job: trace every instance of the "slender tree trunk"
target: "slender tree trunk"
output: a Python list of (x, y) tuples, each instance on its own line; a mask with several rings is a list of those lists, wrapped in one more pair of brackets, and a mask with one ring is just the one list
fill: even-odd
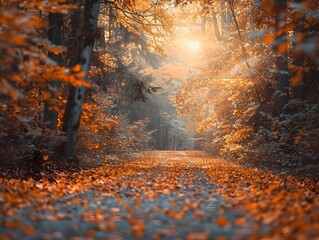
[(224, 0), (220, 0), (221, 14), (221, 22), (222, 28), (225, 28), (227, 24), (227, 10), (226, 1)]
[(156, 150), (161, 150), (161, 124), (162, 120), (161, 119), (160, 112), (158, 109), (157, 116), (157, 130), (156, 135), (157, 133), (156, 138), (157, 136), (156, 141)]
[(228, 2), (232, 15), (234, 21), (238, 34), (239, 37), (241, 41), (241, 44), (243, 55), (244, 56), (247, 67), (247, 68), (251, 68), (250, 67), (248, 60), (248, 54), (245, 47), (243, 38), (239, 27), (239, 23), (238, 22), (235, 14), (234, 5), (233, 5), (234, 3), (229, 0), (228, 1)]
[(165, 135), (164, 142), (164, 150), (168, 150), (169, 148), (169, 125), (165, 123), (164, 128), (164, 137)]
[(79, 57), (80, 49), (80, 43), (81, 39), (80, 34), (80, 25), (79, 23), (82, 18), (82, 0), (72, 0), (71, 3), (73, 4), (77, 4), (78, 6), (79, 7), (71, 11), (70, 18), (71, 19), (70, 24), (71, 31), (70, 32), (68, 46), (68, 53), (67, 60), (68, 58), (67, 66), (70, 67), (74, 66), (77, 62)]
[[(225, 0), (226, 3), (227, 1), (226, 8), (226, 24), (227, 26), (231, 26), (233, 21), (233, 18), (230, 6), (230, 3), (229, 1)], [(234, 3), (234, 1), (231, 2), (233, 5)]]
[[(51, 42), (52, 44), (59, 45), (61, 44), (62, 34), (62, 15), (57, 13), (49, 13), (49, 25), (48, 38)], [(49, 101), (45, 101), (43, 122), (45, 126), (52, 130), (56, 131), (58, 116), (58, 112), (56, 108), (55, 110), (56, 105), (49, 100)], [(53, 80), (49, 82), (49, 83), (47, 91), (50, 93), (52, 101), (53, 99), (54, 101), (58, 97), (56, 93), (58, 90), (60, 85), (58, 81)], [(50, 52), (49, 57), (59, 65), (61, 65), (61, 55)]]
[[(303, 13), (300, 13), (303, 15), (299, 16), (298, 17), (299, 13), (296, 13), (294, 17), (294, 21), (297, 25), (295, 29), (294, 30), (294, 34), (295, 36), (299, 34), (305, 34), (304, 23), (306, 21), (305, 17)], [(302, 66), (304, 61), (304, 59), (302, 55), (300, 54), (296, 54), (298, 55), (293, 54), (293, 58), (294, 64), (298, 66)], [(295, 42), (293, 44), (293, 50), (297, 49), (299, 43)], [(295, 3), (298, 4), (302, 4), (303, 0), (295, 0)]]
[[(277, 65), (277, 84), (278, 98), (277, 109), (279, 117), (284, 111), (284, 106), (288, 103), (289, 83), (288, 79), (289, 79), (288, 71), (287, 50), (287, 36), (285, 32), (286, 20), (286, 13), (287, 5), (286, 0), (276, 0), (275, 4), (276, 12), (276, 44), (277, 55), (276, 59)], [(280, 49), (285, 49), (280, 51), (280, 53), (277, 51)]]
[(205, 33), (206, 31), (206, 24), (207, 20), (206, 22), (206, 16), (201, 16), (201, 29), (202, 33)]
[[(70, 158), (76, 157), (76, 146), (79, 134), (80, 118), (82, 111), (82, 106), (84, 99), (86, 90), (84, 86), (80, 86), (78, 87), (73, 87), (70, 89), (66, 108), (64, 116), (63, 125), (63, 130), (66, 135), (66, 143), (64, 151), (64, 156)], [(80, 40), (81, 44), (79, 56), (79, 62), (81, 65), (81, 70), (86, 73), (83, 79), (86, 82), (89, 70), (91, 57), (96, 33), (97, 29), (97, 25), (98, 15), (101, 3), (101, 0), (86, 0), (84, 7), (84, 13), (82, 25), (81, 32)]]
[(224, 37), (222, 36), (220, 31), (219, 28), (218, 23), (217, 14), (215, 10), (216, 9), (212, 9), (212, 16), (213, 24), (215, 35), (218, 41), (225, 41)]
[(115, 39), (114, 29), (116, 28), (116, 11), (113, 6), (108, 6), (108, 34), (108, 39), (107, 43), (114, 43)]
[[(298, 45), (301, 42), (297, 42), (297, 35), (301, 34), (305, 35), (304, 23), (306, 19), (303, 13), (300, 13), (303, 15), (299, 16), (298, 17), (299, 13), (296, 13), (294, 17), (294, 23), (295, 21), (297, 25), (294, 30), (295, 42), (293, 43), (292, 56), (293, 58), (292, 63), (297, 66), (303, 68), (304, 58), (303, 54), (299, 53), (298, 52)], [(303, 86), (302, 84), (298, 84), (296, 85), (292, 84), (293, 90), (293, 97), (298, 99), (302, 99)], [(292, 73), (292, 77), (293, 79), (296, 75), (302, 77), (303, 73), (300, 69)], [(297, 4), (302, 4), (303, 0), (295, 0), (296, 5)]]

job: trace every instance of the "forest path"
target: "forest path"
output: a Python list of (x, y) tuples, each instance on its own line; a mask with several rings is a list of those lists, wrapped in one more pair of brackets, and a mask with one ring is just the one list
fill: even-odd
[[(304, 181), (301, 187), (294, 180), (256, 169), (251, 169), (230, 163), (224, 160), (209, 157), (201, 152), (193, 151), (152, 151), (139, 154), (127, 161), (110, 163), (98, 169), (85, 170), (74, 173), (61, 174), (54, 183), (44, 180), (37, 182), (0, 179), (0, 239), (197, 239), (256, 239), (265, 234), (282, 239), (301, 236), (311, 239), (319, 235), (318, 196), (315, 189), (310, 189)], [(310, 215), (309, 208), (314, 209)]]

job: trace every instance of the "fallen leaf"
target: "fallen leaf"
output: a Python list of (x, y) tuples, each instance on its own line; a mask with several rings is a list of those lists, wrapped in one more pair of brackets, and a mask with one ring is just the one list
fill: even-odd
[(168, 189), (164, 189), (163, 188), (162, 193), (166, 195), (170, 194), (170, 190)]
[(188, 240), (208, 240), (209, 238), (209, 236), (207, 234), (203, 233), (189, 233), (186, 238)]
[(28, 235), (32, 235), (32, 234), (36, 233), (36, 231), (35, 227), (30, 225), (31, 226), (25, 226), (21, 227), (24, 233)]
[(19, 228), (21, 225), (20, 221), (16, 220), (12, 220), (14, 221), (8, 221), (4, 223), (4, 226), (7, 228)]
[(110, 224), (106, 226), (106, 230), (109, 231), (116, 231), (117, 230), (117, 226), (116, 223), (110, 223)]
[(225, 227), (230, 225), (230, 223), (226, 217), (225, 216), (221, 216), (216, 220), (216, 224), (220, 227)]
[(95, 236), (95, 231), (92, 229), (90, 229), (86, 231), (86, 237), (90, 238), (94, 238)]
[(241, 217), (239, 217), (235, 219), (235, 224), (238, 225), (242, 225), (246, 224), (246, 222), (245, 218)]
[(78, 198), (74, 198), (76, 199), (72, 199), (72, 204), (75, 205), (79, 204), (80, 203), (80, 199)]

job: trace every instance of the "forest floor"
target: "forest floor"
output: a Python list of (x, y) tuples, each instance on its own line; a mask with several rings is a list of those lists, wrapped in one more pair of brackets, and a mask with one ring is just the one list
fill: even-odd
[(137, 154), (129, 160), (107, 162), (98, 168), (60, 173), (53, 182), (45, 179), (38, 181), (31, 180), (0, 179), (0, 239), (133, 239), (187, 239), (191, 240), (214, 239), (319, 239), (319, 182), (308, 178), (298, 178), (261, 169), (237, 165), (218, 158), (212, 158), (201, 152), (193, 151), (151, 151)]

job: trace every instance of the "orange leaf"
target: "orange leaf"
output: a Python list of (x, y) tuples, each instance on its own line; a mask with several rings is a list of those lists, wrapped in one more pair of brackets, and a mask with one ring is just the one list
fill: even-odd
[(201, 211), (197, 211), (193, 214), (197, 217), (200, 218), (205, 216), (205, 213)]
[(252, 212), (257, 210), (259, 206), (258, 203), (247, 203), (246, 206), (246, 208)]
[(208, 240), (209, 238), (209, 236), (207, 234), (203, 233), (189, 233), (186, 238), (188, 240)]
[(270, 34), (266, 36), (262, 39), (263, 44), (264, 43), (265, 44), (269, 44), (273, 42), (275, 38), (275, 34)]
[(286, 43), (282, 43), (278, 46), (277, 51), (282, 54), (283, 54), (287, 51), (288, 47), (288, 43), (284, 42)]
[(21, 224), (20, 225), (20, 221), (16, 220), (17, 221), (9, 221), (4, 223), (6, 224), (4, 224), (6, 228), (19, 228)]
[(75, 75), (79, 78), (84, 78), (86, 74), (84, 71), (82, 71), (78, 73)]
[(44, 219), (48, 221), (58, 221), (58, 218), (54, 215), (49, 215), (44, 218)]
[(173, 219), (177, 219), (178, 220), (184, 218), (184, 214), (185, 216), (184, 212), (178, 212), (171, 210), (169, 210), (169, 209), (164, 212)]
[(34, 234), (36, 231), (35, 227), (31, 226), (23, 226), (22, 229), (25, 234), (30, 235)]
[(303, 75), (299, 74), (295, 76), (294, 76), (291, 81), (291, 83), (290, 83), (292, 87), (295, 87), (299, 85), (302, 80), (302, 76)]
[(172, 207), (176, 207), (177, 205), (175, 201), (174, 200), (170, 200), (170, 204)]
[(75, 72), (79, 72), (81, 69), (81, 65), (79, 64), (77, 64), (71, 69)]
[(0, 235), (0, 239), (3, 240), (10, 240), (11, 239), (7, 234), (3, 234), (1, 233)]
[(218, 236), (216, 240), (226, 240), (226, 237), (222, 236)]
[(299, 32), (295, 33), (295, 39), (296, 43), (301, 43), (303, 40), (305, 36), (303, 33), (297, 33)]
[(144, 237), (144, 233), (140, 231), (135, 231), (133, 232), (136, 238), (143, 238)]
[(162, 209), (158, 206), (154, 206), (153, 209), (154, 212), (160, 212), (161, 210)]
[(138, 198), (139, 199), (134, 199), (134, 201), (133, 201), (135, 205), (141, 205), (142, 201), (142, 200)]
[(105, 212), (101, 209), (96, 209), (95, 212), (97, 215), (101, 215)]
[(92, 229), (90, 229), (86, 231), (86, 236), (89, 238), (94, 238), (95, 236), (95, 231)]
[(133, 231), (141, 231), (146, 229), (146, 227), (144, 223), (144, 222), (137, 220), (136, 220), (132, 228)]
[(106, 231), (116, 231), (117, 229), (117, 227), (116, 223), (111, 223), (106, 227)]
[(88, 205), (87, 204), (83, 204), (82, 207), (82, 208), (87, 209), (88, 207)]
[(170, 190), (168, 189), (163, 189), (162, 193), (166, 195), (170, 194)]
[(13, 35), (12, 37), (12, 41), (16, 43), (18, 45), (23, 45), (25, 42), (25, 40), (22, 36), (18, 35)]
[(53, 47), (55, 48), (51, 48), (48, 50), (56, 55), (60, 54), (66, 51), (64, 50), (66, 49), (57, 48), (59, 47)]
[(144, 222), (137, 220), (136, 219), (131, 229), (136, 238), (142, 238), (144, 237), (144, 233), (143, 232), (146, 228), (145, 224), (144, 223)]
[(77, 9), (78, 7), (78, 5), (74, 4), (72, 4), (67, 6), (71, 9)]
[(286, 26), (284, 30), (287, 34), (288, 33), (296, 28), (295, 24), (291, 23), (287, 24), (286, 25)]
[(217, 219), (216, 224), (221, 227), (225, 227), (230, 225), (230, 223), (226, 217), (222, 216), (221, 216)]
[(111, 213), (119, 213), (120, 211), (120, 209), (118, 208), (112, 208), (110, 209)]
[(80, 199), (78, 198), (76, 198), (72, 200), (72, 204), (75, 205), (79, 204), (80, 203)]
[(244, 225), (246, 222), (244, 218), (242, 217), (237, 218), (235, 220), (235, 224), (238, 225)]

